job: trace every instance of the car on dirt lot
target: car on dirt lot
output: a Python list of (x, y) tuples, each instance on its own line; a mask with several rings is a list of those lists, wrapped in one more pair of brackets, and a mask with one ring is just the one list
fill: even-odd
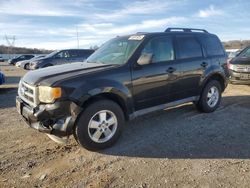
[(0, 62), (4, 62), (6, 60), (4, 58), (0, 56)]
[(42, 58), (40, 58), (36, 60), (31, 61), (30, 64), (29, 68), (32, 70), (57, 65), (67, 64), (68, 63), (81, 62), (85, 61), (95, 50), (89, 49), (69, 49), (65, 50), (55, 51), (48, 55)]
[(25, 69), (26, 70), (30, 69), (29, 68), (30, 62), (41, 59), (42, 58), (46, 56), (47, 55), (36, 55), (36, 56), (28, 60), (26, 60), (18, 61), (15, 66), (21, 68)]
[(139, 33), (132, 35), (117, 37), (107, 42), (88, 58), (86, 62), (63, 65), (56, 68), (50, 67), (29, 72), (20, 81), (16, 103), (17, 109), (29, 126), (49, 135), (53, 140), (60, 141), (72, 134), (80, 145), (90, 150), (104, 149), (113, 145), (120, 135), (125, 122), (148, 113), (189, 102), (193, 102), (200, 111), (206, 113), (215, 111), (221, 103), (221, 94), (227, 86), (229, 75), (226, 62), (227, 58), (225, 51), (218, 37), (209, 33), (205, 30), (180, 28), (168, 28), (165, 32), (153, 33)]
[(5, 82), (5, 78), (4, 74), (0, 71), (0, 85), (4, 84)]
[(24, 54), (26, 55), (19, 55), (13, 58), (8, 60), (8, 62), (10, 65), (14, 65), (19, 61), (28, 60), (34, 57), (34, 55)]
[(230, 74), (230, 82), (234, 84), (250, 84), (250, 46), (249, 46), (244, 49), (235, 57), (231, 59), (228, 63), (228, 67)]

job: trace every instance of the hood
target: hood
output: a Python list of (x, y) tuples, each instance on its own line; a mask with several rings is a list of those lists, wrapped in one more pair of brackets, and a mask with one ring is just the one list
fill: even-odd
[(105, 68), (113, 66), (111, 65), (107, 65), (94, 63), (78, 62), (79, 63), (74, 63), (62, 65), (48, 67), (32, 71), (30, 71), (21, 79), (25, 82), (32, 85), (47, 85), (49, 86), (53, 84), (58, 81), (69, 78), (74, 76), (81, 75), (97, 71), (107, 69)]
[(234, 64), (245, 65), (250, 65), (250, 57), (246, 57), (242, 56), (244, 57), (236, 57), (232, 59), (230, 63)]

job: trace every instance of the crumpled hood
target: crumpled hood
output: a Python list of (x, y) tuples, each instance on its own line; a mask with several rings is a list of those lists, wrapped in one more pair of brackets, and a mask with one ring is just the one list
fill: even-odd
[(107, 69), (105, 68), (113, 66), (111, 65), (107, 65), (95, 63), (77, 62), (79, 63), (74, 63), (62, 65), (54, 66), (49, 67), (27, 72), (22, 79), (25, 82), (32, 85), (40, 85), (41, 81), (43, 85), (47, 85), (49, 86), (58, 81), (60, 81), (64, 79), (69, 78), (73, 76), (81, 75), (100, 70)]

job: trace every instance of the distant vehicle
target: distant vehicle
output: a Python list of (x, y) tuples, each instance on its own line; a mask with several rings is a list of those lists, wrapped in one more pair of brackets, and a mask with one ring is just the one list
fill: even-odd
[(20, 55), (18, 56), (17, 56), (9, 60), (8, 59), (8, 63), (11, 65), (15, 65), (18, 61), (28, 60), (34, 57), (34, 55)]
[(215, 111), (219, 107), (221, 100), (221, 95), (227, 86), (228, 80), (227, 57), (222, 44), (217, 36), (209, 33), (205, 30), (180, 28), (168, 28), (165, 32), (149, 33), (139, 33), (131, 35), (117, 37), (104, 44), (84, 62), (58, 66), (57, 68), (51, 67), (28, 72), (20, 81), (16, 103), (17, 110), (29, 126), (49, 135), (49, 137), (57, 141), (73, 134), (80, 145), (90, 150), (104, 149), (113, 145), (120, 135), (125, 121), (148, 113), (189, 102), (193, 102), (199, 110), (206, 113)]
[(0, 71), (0, 85), (4, 84), (5, 82), (5, 78), (4, 74)]
[(28, 70), (29, 68), (30, 61), (31, 62), (35, 60), (37, 60), (46, 56), (47, 55), (38, 55), (28, 60), (19, 61), (15, 64), (17, 65), (15, 66)]
[(95, 50), (87, 49), (69, 49), (65, 50), (55, 51), (43, 58), (35, 60), (31, 62), (30, 63), (30, 69), (37, 69), (51, 66), (77, 62), (82, 62), (86, 60)]
[(4, 62), (5, 60), (6, 59), (2, 59), (4, 58), (0, 56), (0, 62)]
[(230, 74), (230, 79), (231, 83), (240, 84), (250, 84), (250, 46), (249, 46), (244, 49), (238, 54), (228, 62), (228, 67)]

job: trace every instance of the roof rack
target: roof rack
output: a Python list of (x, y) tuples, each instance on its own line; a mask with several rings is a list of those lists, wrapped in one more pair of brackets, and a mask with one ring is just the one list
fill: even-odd
[(190, 32), (202, 32), (207, 33), (209, 32), (203, 29), (188, 28), (168, 28), (164, 31), (167, 32), (175, 31)]

